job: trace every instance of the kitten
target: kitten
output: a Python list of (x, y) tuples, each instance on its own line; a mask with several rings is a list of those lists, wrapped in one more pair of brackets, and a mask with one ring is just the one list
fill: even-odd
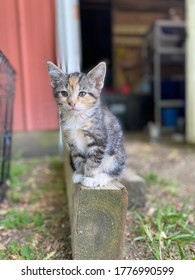
[(70, 151), (72, 166), (74, 170), (73, 179), (73, 183), (80, 183), (87, 187), (101, 186), (105, 185), (110, 181), (118, 178), (121, 174), (125, 166), (125, 151), (123, 143), (123, 134), (119, 123), (115, 116), (101, 103), (100, 94), (103, 87), (106, 71), (106, 64), (103, 62), (100, 63), (87, 74), (81, 73), (77, 73), (67, 74), (51, 62), (48, 62), (49, 73), (54, 94), (57, 104), (61, 113), (61, 126), (63, 135), (63, 139), (67, 145)]

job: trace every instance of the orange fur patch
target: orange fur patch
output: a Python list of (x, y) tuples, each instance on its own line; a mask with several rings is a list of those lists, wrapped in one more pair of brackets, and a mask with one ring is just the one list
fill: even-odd
[(90, 107), (94, 102), (94, 98), (90, 97), (92, 96), (87, 95), (86, 96), (82, 98), (82, 97), (79, 98), (79, 102), (82, 103), (86, 104)]
[(78, 77), (74, 75), (73, 75), (69, 78), (68, 85), (68, 91), (69, 89), (72, 93), (73, 92), (77, 89), (78, 85)]

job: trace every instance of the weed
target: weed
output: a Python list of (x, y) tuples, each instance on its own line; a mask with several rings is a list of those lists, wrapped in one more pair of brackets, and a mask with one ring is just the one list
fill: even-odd
[(20, 248), (19, 243), (18, 243), (14, 241), (10, 243), (8, 249), (8, 251), (10, 255), (14, 255), (18, 257), (19, 256), (19, 252)]
[(22, 245), (20, 251), (22, 259), (27, 260), (33, 260), (35, 257), (35, 253), (33, 251), (32, 247), (28, 245)]
[(22, 193), (19, 192), (14, 190), (12, 190), (8, 192), (7, 195), (8, 200), (12, 201), (14, 203), (18, 203), (22, 200), (23, 196)]
[(50, 160), (51, 168), (56, 171), (60, 171), (60, 173), (63, 169), (63, 163), (64, 162), (60, 161), (59, 157), (52, 157)]
[(30, 183), (28, 179), (26, 182), (22, 182), (24, 181), (20, 179), (25, 176), (29, 177), (29, 173), (32, 169), (38, 163), (38, 159), (29, 159), (28, 162), (20, 160), (21, 161), (13, 161), (11, 166), (10, 177), (11, 184), (10, 184), (12, 189), (16, 189), (19, 190), (24, 189), (28, 187)]
[[(48, 203), (46, 205), (52, 206), (57, 204), (56, 201), (60, 201), (58, 209), (61, 205), (62, 194), (64, 196), (63, 171), (63, 164), (58, 157), (44, 157), (46, 158), (26, 159), (13, 160), (11, 171), (11, 178), (9, 182), (9, 190), (7, 194), (8, 204), (11, 209), (1, 214), (0, 227), (5, 233), (8, 228), (10, 243), (7, 243), (3, 237), (2, 244), (5, 242), (6, 246), (0, 248), (0, 259), (16, 259), (20, 260), (41, 259), (52, 259), (54, 256), (59, 254), (61, 239), (56, 242), (56, 246), (50, 243), (54, 240), (53, 232), (57, 232), (58, 224), (61, 230), (58, 213), (64, 212), (59, 209), (55, 212), (52, 207), (48, 210), (43, 202), (49, 197)], [(19, 239), (16, 242), (16, 236), (21, 236), (21, 243)], [(48, 212), (47, 216), (43, 215), (45, 210)], [(32, 204), (28, 206), (26, 209), (26, 203)], [(36, 205), (32, 205), (35, 201)], [(13, 204), (17, 202), (17, 206)], [(52, 249), (47, 250), (48, 247)], [(54, 229), (53, 226), (55, 222)]]
[(29, 243), (31, 242), (26, 242), (26, 244), (22, 244), (22, 245), (18, 242), (13, 241), (9, 243), (6, 250), (0, 250), (0, 260), (14, 259), (15, 260), (35, 260), (39, 259), (48, 260), (52, 258), (55, 254), (57, 252), (53, 251), (45, 255), (45, 252), (40, 252), (36, 250), (32, 244)]
[(177, 187), (180, 185), (175, 180), (171, 180), (167, 178), (160, 177), (159, 175), (154, 172), (148, 172), (144, 177), (146, 181), (150, 184), (154, 185), (158, 187), (163, 187), (172, 194), (175, 195), (177, 192)]
[(18, 160), (22, 157), (22, 153), (19, 151), (15, 152), (12, 156), (12, 160)]
[(10, 186), (12, 190), (20, 191), (21, 190), (27, 187), (26, 186), (21, 180), (20, 177), (25, 176), (27, 172), (27, 168), (22, 165), (24, 164), (17, 165), (19, 164), (12, 164), (10, 175)]
[(160, 187), (163, 186), (167, 186), (172, 185), (170, 186), (177, 187), (178, 185), (178, 183), (176, 181), (165, 178), (160, 177), (159, 175), (154, 172), (150, 172), (148, 173), (144, 176), (145, 178), (148, 183), (156, 185)]
[(153, 172), (150, 172), (148, 173), (144, 176), (146, 180), (150, 183), (156, 184), (157, 182), (158, 184), (159, 178), (157, 174)]
[(35, 211), (33, 215), (33, 219), (31, 220), (33, 220), (33, 224), (38, 227), (41, 227), (44, 223), (44, 219), (42, 213), (38, 211)]
[(135, 212), (135, 216), (139, 222), (139, 231), (141, 231), (141, 235), (137, 236), (134, 241), (144, 240), (146, 244), (156, 259), (162, 259), (166, 258), (171, 259), (171, 255), (172, 251), (177, 251), (180, 259), (186, 259), (194, 257), (188, 254), (190, 253), (186, 253), (185, 246), (189, 247), (191, 243), (195, 243), (195, 231), (194, 227), (190, 223), (188, 217), (192, 214), (191, 211), (184, 206), (180, 211), (175, 210), (172, 206), (166, 206), (164, 209), (158, 208), (152, 217), (145, 218), (137, 212)]
[(30, 224), (30, 219), (29, 212), (26, 210), (18, 210), (12, 209), (6, 214), (5, 218), (1, 221), (1, 225), (5, 228), (22, 228), (28, 226), (29, 222)]
[(16, 177), (24, 175), (24, 174), (26, 171), (26, 165), (25, 165), (21, 163), (20, 164), (13, 162), (11, 168), (11, 176)]
[(7, 255), (5, 251), (4, 250), (0, 250), (0, 260), (6, 260), (7, 259)]
[(1, 221), (1, 225), (5, 228), (11, 228), (9, 229), (18, 228), (25, 228), (33, 226), (37, 227), (38, 226), (42, 226), (44, 222), (43, 216), (41, 212), (37, 211), (30, 215), (29, 211), (25, 210), (18, 210), (12, 209), (6, 214), (5, 218)]
[(31, 246), (26, 244), (21, 245), (18, 243), (14, 241), (15, 242), (11, 242), (8, 247), (7, 254), (10, 258), (15, 259), (32, 260), (35, 258), (35, 254)]

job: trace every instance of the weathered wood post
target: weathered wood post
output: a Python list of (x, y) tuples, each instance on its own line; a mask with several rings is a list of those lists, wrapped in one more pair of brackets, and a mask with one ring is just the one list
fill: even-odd
[(71, 226), (71, 231), (72, 251), (73, 259), (115, 259), (115, 260), (123, 258), (123, 244), (125, 221), (128, 199), (128, 195), (125, 187), (116, 181), (113, 182), (103, 187), (88, 188), (78, 184), (76, 185), (72, 183), (72, 171), (69, 162), (69, 156), (67, 150), (65, 153), (65, 178), (68, 198), (69, 206), (69, 211)]

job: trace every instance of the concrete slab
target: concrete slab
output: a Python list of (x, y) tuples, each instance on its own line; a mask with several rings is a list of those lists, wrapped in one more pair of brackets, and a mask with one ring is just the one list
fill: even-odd
[(121, 180), (120, 179), (121, 184), (125, 186), (127, 190), (128, 194), (128, 208), (137, 207), (143, 207), (145, 206), (146, 198), (146, 188), (147, 186), (145, 180), (141, 177), (133, 172), (132, 170), (128, 169)]
[(35, 131), (31, 132), (15, 132), (13, 133), (12, 144), (12, 155), (18, 155), (22, 157), (34, 157), (39, 156), (54, 155), (58, 155), (59, 139), (59, 132), (57, 131)]

